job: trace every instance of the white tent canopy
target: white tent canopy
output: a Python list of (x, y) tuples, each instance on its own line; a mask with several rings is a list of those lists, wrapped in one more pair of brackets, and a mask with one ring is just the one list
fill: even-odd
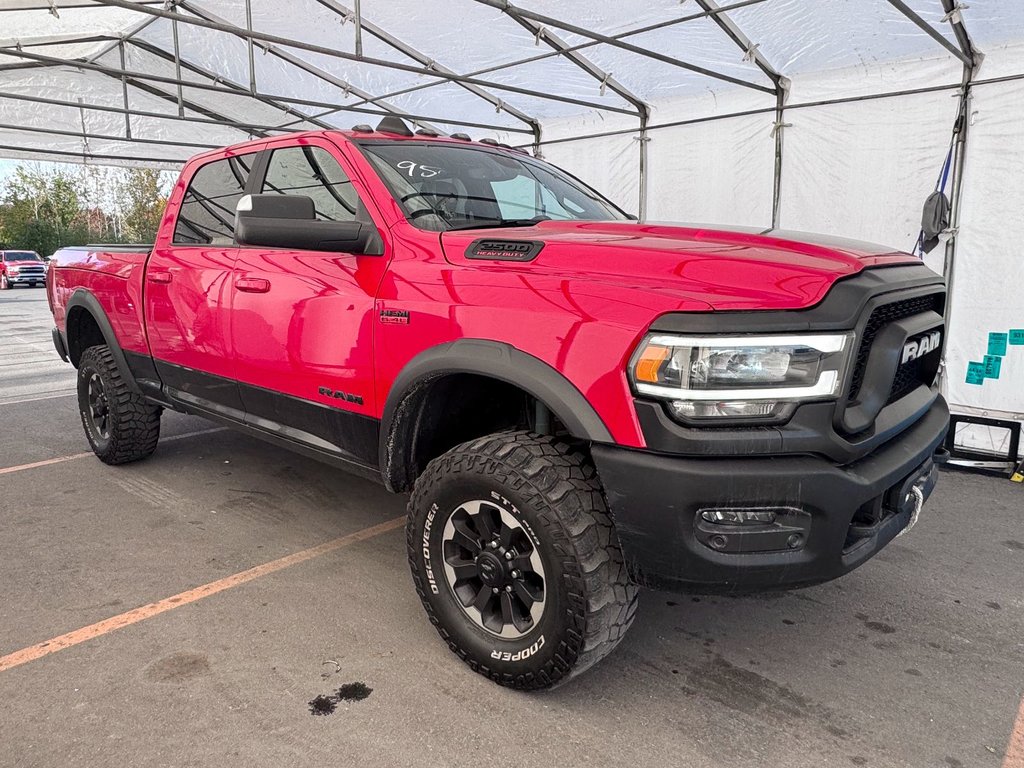
[(967, 384), (966, 365), (987, 353), (987, 333), (1024, 328), (1014, 226), (1024, 202), (1024, 1), (1012, 0), (515, 0), (0, 0), (0, 156), (173, 167), (197, 151), (254, 137), (315, 128), (346, 128), (394, 113), (441, 132), (463, 131), (528, 147), (586, 179), (628, 209), (649, 218), (825, 231), (912, 249), (917, 239), (922, 202), (935, 188), (949, 148), (953, 148), (947, 193), (953, 201), (953, 235), (925, 259), (938, 271), (956, 269), (946, 370), (950, 399), (965, 412), (1024, 415), (1024, 346), (1007, 350), (999, 379)]

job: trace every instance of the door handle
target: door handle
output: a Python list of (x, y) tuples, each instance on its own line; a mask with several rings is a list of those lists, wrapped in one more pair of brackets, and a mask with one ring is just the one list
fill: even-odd
[(162, 271), (155, 272), (151, 271), (147, 273), (147, 280), (152, 283), (159, 284), (168, 284), (172, 281), (172, 276), (170, 272)]
[(271, 286), (269, 280), (261, 278), (238, 278), (235, 283), (236, 288), (240, 291), (250, 293), (265, 293), (269, 291)]

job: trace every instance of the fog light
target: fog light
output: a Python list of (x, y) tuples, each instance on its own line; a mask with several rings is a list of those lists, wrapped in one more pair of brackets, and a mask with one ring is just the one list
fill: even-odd
[(784, 404), (773, 401), (698, 401), (676, 400), (668, 403), (675, 417), (686, 419), (747, 418), (759, 418), (779, 416), (783, 411)]
[(726, 525), (758, 525), (771, 524), (776, 521), (776, 510), (768, 508), (708, 508), (700, 510), (700, 517), (707, 522)]

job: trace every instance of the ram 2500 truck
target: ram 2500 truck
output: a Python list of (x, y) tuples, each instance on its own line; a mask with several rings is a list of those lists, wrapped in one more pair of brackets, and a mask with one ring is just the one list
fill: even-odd
[(633, 620), (640, 585), (671, 590), (748, 591), (805, 586), (836, 578), (863, 564), (915, 520), (937, 477), (935, 458), (947, 429), (948, 410), (935, 384), (943, 340), (944, 283), (913, 256), (877, 246), (792, 232), (638, 222), (574, 177), (510, 147), (413, 132), (388, 118), (380, 126), (262, 139), (201, 155), (185, 164), (152, 246), (88, 247), (59, 250), (48, 278), (57, 352), (77, 367), (79, 409), (88, 440), (100, 460), (113, 465), (149, 457), (157, 445), (163, 408), (200, 415), (382, 482), (390, 491), (409, 492), (407, 539), (412, 576), (429, 618), (448, 645), (473, 669), (504, 685), (525, 689), (551, 686), (592, 665), (617, 645)]
[(37, 252), (22, 250), (0, 250), (0, 290), (7, 290), (19, 285), (25, 285), (32, 287), (45, 284), (46, 264)]

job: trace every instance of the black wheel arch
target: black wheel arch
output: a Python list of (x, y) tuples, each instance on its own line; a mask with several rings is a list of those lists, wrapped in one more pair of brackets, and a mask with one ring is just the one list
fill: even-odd
[(78, 337), (78, 329), (82, 322), (80, 313), (86, 313), (92, 320), (102, 336), (103, 341), (109, 349), (123, 378), (134, 393), (142, 394), (128, 364), (111, 323), (100, 302), (93, 293), (83, 288), (77, 288), (65, 306), (65, 332), (66, 348), (71, 362), (77, 369), (82, 354), (94, 339), (83, 339)]
[(392, 491), (408, 490), (412, 483), (410, 477), (413, 437), (419, 421), (419, 415), (430, 385), (438, 379), (455, 374), (473, 374), (497, 380), (515, 386), (545, 405), (565, 427), (573, 437), (593, 442), (612, 443), (613, 438), (600, 416), (576, 386), (553, 367), (536, 357), (505, 343), (482, 339), (461, 339), (426, 349), (407, 363), (395, 380), (385, 403), (380, 432), (379, 463), (385, 486)]

